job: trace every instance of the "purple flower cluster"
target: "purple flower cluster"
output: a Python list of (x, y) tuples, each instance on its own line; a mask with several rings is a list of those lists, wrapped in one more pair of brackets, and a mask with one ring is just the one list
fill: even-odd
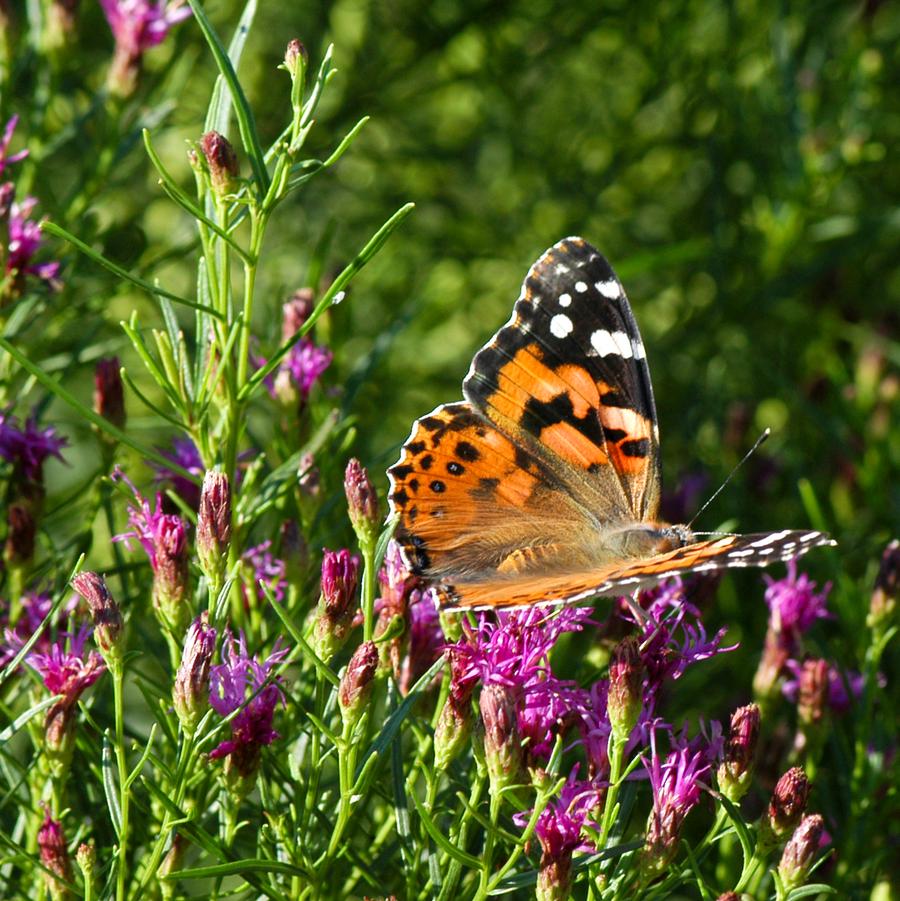
[(0, 456), (15, 466), (28, 481), (38, 485), (42, 483), (42, 470), (44, 462), (50, 455), (62, 460), (61, 450), (68, 444), (67, 439), (58, 435), (54, 426), (40, 428), (33, 416), (21, 426), (15, 416), (8, 412), (0, 412)]
[[(59, 261), (39, 263), (33, 261), (42, 243), (40, 222), (30, 218), (38, 200), (30, 195), (17, 202), (15, 185), (10, 181), (0, 183), (0, 253), (3, 259), (4, 275), (0, 290), (0, 302), (13, 299), (21, 294), (27, 275), (40, 280), (55, 290), (59, 286), (56, 280), (60, 267)], [(9, 154), (9, 148), (18, 120), (14, 115), (6, 124), (0, 144), (0, 176), (12, 165), (27, 157), (29, 151), (23, 150), (15, 154)]]
[(192, 510), (197, 510), (199, 505), (201, 489), (199, 482), (204, 478), (205, 470), (201, 456), (194, 442), (189, 438), (175, 437), (172, 442), (172, 451), (159, 449), (162, 456), (187, 472), (197, 477), (197, 481), (189, 479), (160, 463), (150, 462), (155, 471), (154, 480), (158, 485), (170, 484), (176, 495), (183, 500)]
[[(249, 549), (242, 555), (242, 559), (251, 571), (251, 580), (256, 589), (256, 601), (260, 604), (266, 604), (266, 595), (260, 583), (266, 585), (271, 592), (276, 601), (283, 601), (287, 589), (286, 568), (285, 561), (274, 556), (271, 552), (272, 540), (267, 540)], [(245, 588), (244, 598), (246, 605), (251, 603), (249, 595)]]
[(226, 631), (223, 643), (223, 663), (212, 667), (210, 675), (210, 704), (220, 716), (226, 717), (238, 711), (230, 722), (231, 738), (220, 743), (209, 755), (213, 759), (234, 755), (238, 767), (258, 758), (259, 749), (280, 737), (272, 725), (276, 706), (286, 702), (278, 680), (270, 681), (271, 669), (287, 655), (287, 649), (276, 647), (268, 657), (261, 661), (248, 653), (245, 636), (241, 632), (236, 643), (232, 634)]

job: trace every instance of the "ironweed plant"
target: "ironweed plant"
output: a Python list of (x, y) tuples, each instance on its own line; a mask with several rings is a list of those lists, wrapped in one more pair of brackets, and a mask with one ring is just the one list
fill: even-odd
[[(303, 280), (279, 297), (267, 272), (266, 242), (303, 199), (303, 187), (336, 166), (365, 124), (365, 118), (318, 157), (307, 156), (321, 102), (335, 73), (330, 50), (316, 62), (298, 40), (289, 41), (272, 92), (283, 94), (282, 129), (266, 146), (237, 72), (256, 11), (251, 0), (226, 47), (198, 3), (102, 0), (115, 45), (101, 71), (72, 70), (77, 8), (52, 0), (22, 19), (1, 5), (0, 63), (6, 83), (30, 85), (31, 106), (15, 98), (0, 145), (0, 395), (0, 452), (5, 524), (0, 689), (0, 895), (5, 898), (487, 898), (772, 898), (889, 896), (892, 838), (883, 825), (895, 790), (897, 724), (884, 717), (882, 657), (896, 631), (900, 548), (886, 548), (874, 586), (841, 584), (842, 597), (869, 608), (861, 657), (833, 656), (826, 638), (841, 625), (828, 603), (832, 588), (792, 565), (751, 589), (744, 603), (769, 606), (765, 635), (716, 626), (715, 580), (672, 581), (636, 598), (588, 607), (438, 615), (433, 589), (410, 572), (385, 523), (384, 477), (352, 456), (356, 425), (333, 365), (343, 337), (330, 320), (334, 305), (366, 302), (349, 285), (413, 210), (401, 205), (344, 266), (334, 267), (328, 240), (341, 209), (323, 210)], [(147, 160), (169, 205), (157, 246), (138, 251), (111, 230), (107, 194)], [(204, 123), (197, 121), (185, 161), (158, 149), (155, 133), (173, 113), (185, 74), (174, 48), (197, 50), (201, 34), (218, 70)], [(708, 678), (733, 682), (731, 716), (675, 721), (681, 691), (699, 692)], [(67, 156), (68, 185), (41, 169), (59, 151)], [(733, 662), (738, 643), (756, 659), (755, 674)], [(153, 61), (169, 45), (169, 68)]]

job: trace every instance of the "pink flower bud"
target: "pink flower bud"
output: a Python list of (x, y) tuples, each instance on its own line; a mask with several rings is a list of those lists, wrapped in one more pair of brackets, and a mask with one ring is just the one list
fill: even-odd
[(827, 705), (829, 693), (828, 662), (823, 659), (805, 660), (799, 678), (799, 682), (797, 706), (800, 723), (804, 726), (815, 726), (821, 722)]
[(371, 694), (379, 660), (377, 647), (374, 642), (368, 641), (361, 644), (353, 654), (342, 677), (339, 688), (338, 699), (345, 722), (355, 722), (359, 717)]
[(94, 572), (84, 571), (73, 577), (72, 585), (76, 592), (88, 602), (94, 626), (94, 638), (105, 659), (120, 659), (123, 653), (122, 634), (124, 626), (120, 608), (110, 593), (103, 577)]
[(215, 648), (216, 630), (208, 625), (209, 613), (205, 612), (193, 622), (187, 633), (180, 665), (176, 675), (173, 691), (173, 706), (186, 735), (192, 734), (209, 705), (210, 668)]
[(523, 768), (523, 751), (518, 722), (516, 689), (500, 684), (488, 684), (481, 689), (479, 704), (484, 730), (484, 751), (490, 779), (492, 793), (496, 796), (502, 789), (519, 781)]
[(94, 885), (96, 872), (96, 848), (93, 842), (82, 842), (78, 847), (76, 854), (76, 861), (81, 871), (86, 888)]
[(283, 306), (282, 331), (282, 342), (288, 341), (299, 331), (306, 322), (313, 311), (315, 305), (313, 291), (309, 288), (302, 288), (297, 290)]
[(778, 839), (786, 837), (799, 823), (806, 806), (811, 787), (808, 778), (801, 767), (792, 767), (781, 777), (776, 785), (769, 803), (767, 821), (772, 834)]
[(232, 517), (230, 485), (226, 474), (216, 470), (208, 470), (205, 475), (200, 498), (197, 522), (196, 547), (200, 565), (212, 586), (216, 587), (220, 585), (226, 563), (231, 536)]
[(69, 893), (59, 880), (70, 882), (72, 878), (71, 862), (68, 853), (65, 836), (61, 822), (53, 819), (50, 815), (49, 808), (45, 807), (45, 817), (39, 829), (37, 839), (41, 862), (48, 872), (43, 873), (51, 898), (56, 899), (67, 897)]
[(323, 559), (321, 575), (321, 591), (314, 628), (314, 645), (321, 660), (329, 660), (345, 643), (352, 627), (353, 617), (357, 608), (356, 599), (360, 560), (345, 548), (335, 552), (325, 549)]
[(379, 508), (377, 495), (365, 469), (357, 459), (352, 458), (346, 467), (344, 485), (351, 523), (359, 541), (363, 543), (371, 543), (376, 537), (379, 526)]
[(94, 381), (94, 411), (106, 419), (113, 425), (120, 429), (124, 428), (126, 421), (126, 416), (123, 385), (121, 377), (119, 358), (115, 357), (100, 359), (95, 366)]
[(160, 620), (172, 635), (180, 640), (190, 620), (189, 586), (188, 581), (188, 548), (185, 524), (178, 516), (166, 514), (158, 517), (156, 531), (153, 537), (153, 548), (155, 559), (152, 593), (153, 605)]
[(217, 132), (211, 131), (203, 135), (200, 142), (200, 149), (207, 162), (212, 190), (217, 195), (221, 197), (232, 193), (236, 190), (239, 171), (237, 157), (233, 147), (225, 137)]
[(827, 841), (824, 821), (821, 815), (815, 814), (804, 817), (785, 847), (777, 870), (786, 890), (789, 891), (804, 884), (820, 850)]
[(285, 53), (284, 61), (286, 69), (290, 73), (292, 78), (296, 77), (301, 67), (304, 68), (308, 65), (308, 52), (303, 44), (297, 39), (291, 39), (288, 44)]
[(609, 676), (608, 711), (613, 734), (619, 742), (627, 741), (640, 715), (642, 707), (642, 688), (644, 669), (641, 659), (637, 640), (632, 637), (621, 642), (615, 649), (609, 668)]
[(13, 566), (21, 566), (30, 564), (34, 556), (36, 525), (31, 505), (24, 502), (14, 502), (9, 505), (7, 513), (8, 523), (8, 529), (4, 555), (7, 563)]
[(757, 705), (751, 704), (737, 709), (732, 715), (729, 733), (725, 745), (723, 762), (719, 767), (717, 775), (719, 787), (726, 798), (735, 803), (746, 794), (750, 784), (760, 724), (760, 710)]

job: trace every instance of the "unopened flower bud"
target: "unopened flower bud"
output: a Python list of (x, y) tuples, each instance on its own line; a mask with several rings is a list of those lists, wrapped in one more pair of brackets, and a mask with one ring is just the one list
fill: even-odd
[(741, 896), (737, 892), (731, 891), (727, 891), (718, 896), (717, 901), (741, 901)]
[(644, 670), (637, 641), (632, 637), (621, 642), (615, 649), (609, 668), (608, 712), (613, 735), (616, 740), (622, 743), (627, 741), (640, 715), (642, 707), (642, 689)]
[(453, 701), (448, 697), (442, 707), (434, 733), (434, 752), (435, 766), (438, 772), (445, 771), (449, 765), (467, 745), (472, 731), (472, 712), (469, 704), (461, 706)]
[(798, 716), (802, 726), (814, 726), (820, 723), (824, 714), (829, 694), (829, 681), (828, 662), (823, 659), (812, 659), (804, 661), (798, 682), (798, 697), (797, 702)]
[(737, 709), (732, 715), (729, 732), (724, 749), (724, 759), (719, 767), (717, 775), (719, 788), (723, 795), (735, 804), (749, 790), (760, 724), (760, 710), (757, 705), (751, 704)]
[(205, 475), (200, 497), (197, 522), (196, 547), (200, 565), (211, 586), (216, 589), (221, 585), (231, 537), (231, 521), (232, 517), (230, 485), (227, 475), (223, 472), (215, 470), (208, 470)]
[(288, 44), (285, 52), (284, 63), (285, 67), (293, 79), (297, 77), (299, 71), (306, 68), (308, 64), (308, 52), (303, 44), (297, 39), (291, 39)]
[(898, 596), (900, 596), (900, 541), (895, 539), (888, 544), (884, 551), (871, 600), (867, 623), (870, 628), (885, 628), (894, 618), (896, 611)]
[(359, 541), (362, 545), (374, 543), (379, 527), (379, 508), (377, 495), (365, 469), (356, 458), (352, 458), (346, 467), (344, 485), (351, 523)]
[(778, 780), (768, 806), (767, 818), (764, 822), (770, 834), (777, 840), (784, 839), (798, 824), (805, 810), (810, 790), (810, 781), (801, 767), (792, 767)]
[(305, 324), (315, 307), (313, 291), (309, 288), (302, 288), (297, 290), (283, 306), (282, 331), (282, 343), (290, 340)]
[(94, 411), (118, 428), (123, 429), (126, 422), (123, 385), (118, 356), (109, 358), (99, 359), (95, 367), (94, 380)]
[(8, 529), (4, 554), (6, 562), (12, 566), (21, 566), (29, 564), (34, 558), (36, 526), (32, 509), (30, 504), (21, 502), (14, 502), (9, 505), (7, 513), (8, 523)]
[(75, 576), (72, 581), (73, 588), (88, 603), (94, 627), (94, 638), (104, 658), (109, 662), (113, 659), (120, 659), (123, 652), (122, 642), (123, 620), (119, 606), (110, 593), (103, 577), (96, 573), (88, 571), (83, 571)]
[(355, 599), (358, 582), (360, 559), (345, 548), (335, 552), (325, 548), (321, 573), (321, 592), (314, 627), (314, 646), (319, 657), (327, 662), (343, 645), (349, 634), (356, 609)]
[(51, 818), (49, 808), (45, 808), (45, 817), (39, 829), (37, 838), (41, 862), (45, 869), (44, 876), (50, 896), (54, 900), (70, 897), (70, 893), (61, 880), (69, 883), (72, 878), (71, 862), (69, 857), (62, 823)]
[(184, 858), (189, 846), (187, 838), (177, 831), (173, 837), (171, 845), (159, 867), (157, 883), (160, 887), (163, 901), (176, 897), (174, 890), (177, 883), (164, 878), (175, 873), (183, 868)]
[[(96, 848), (93, 842), (82, 842), (78, 847), (76, 854), (76, 862), (81, 872), (86, 889), (94, 887), (96, 876)], [(90, 894), (86, 892), (86, 898)]]
[(361, 644), (352, 656), (341, 679), (338, 694), (338, 700), (345, 723), (355, 723), (359, 718), (371, 695), (379, 660), (378, 651), (374, 642), (368, 641)]
[(161, 622), (174, 638), (180, 640), (190, 621), (191, 611), (189, 601), (188, 566), (188, 551), (186, 529), (183, 521), (177, 516), (168, 514), (161, 517), (154, 539), (155, 566), (152, 593), (153, 606)]
[(821, 815), (814, 814), (805, 817), (797, 828), (785, 847), (778, 868), (779, 875), (786, 891), (790, 891), (804, 884), (826, 837), (824, 820)]
[(492, 794), (497, 795), (502, 789), (519, 781), (523, 766), (523, 752), (518, 724), (516, 692), (512, 688), (498, 684), (488, 684), (482, 688), (479, 699), (482, 720), (484, 725), (484, 751), (490, 779)]
[(213, 192), (221, 198), (232, 193), (236, 190), (239, 171), (237, 157), (233, 147), (225, 137), (217, 132), (211, 131), (203, 135), (200, 142), (200, 148), (206, 160), (210, 176), (210, 181)]
[(208, 624), (208, 614), (205, 610), (200, 617), (194, 620), (187, 633), (180, 665), (176, 675), (173, 691), (173, 705), (184, 732), (190, 736), (209, 706), (210, 667), (215, 648), (216, 630)]

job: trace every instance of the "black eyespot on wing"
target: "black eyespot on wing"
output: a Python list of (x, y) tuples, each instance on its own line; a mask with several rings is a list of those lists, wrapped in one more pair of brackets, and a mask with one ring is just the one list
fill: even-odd
[(431, 490), (435, 493), (442, 493), (446, 490), (446, 486), (444, 482), (437, 479), (431, 480), (430, 486)]
[(480, 452), (470, 443), (466, 441), (459, 441), (456, 446), (456, 455), (461, 459), (467, 462), (476, 462), (481, 456)]
[(465, 472), (465, 468), (459, 463), (455, 461), (451, 461), (446, 464), (446, 469), (450, 474), (455, 475), (460, 475)]

